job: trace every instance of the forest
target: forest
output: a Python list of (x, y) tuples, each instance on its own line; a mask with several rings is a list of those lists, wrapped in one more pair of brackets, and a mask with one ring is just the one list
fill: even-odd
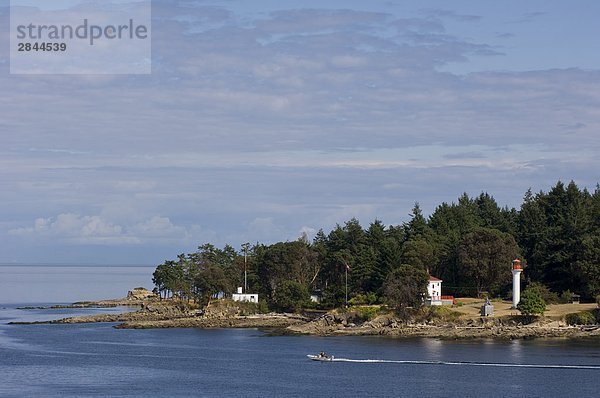
[[(428, 218), (423, 215), (418, 203), (414, 205), (409, 220), (401, 225), (385, 225), (381, 220), (374, 220), (367, 226), (363, 226), (354, 218), (328, 232), (320, 230), (311, 242), (305, 234), (295, 241), (278, 242), (270, 245), (256, 243), (239, 252), (228, 244), (222, 249), (208, 243), (199, 246), (197, 252), (180, 255), (159, 265), (153, 275), (156, 291), (164, 298), (173, 296), (208, 303), (212, 298), (233, 293), (237, 286), (244, 286), (244, 271), (246, 271), (248, 292), (259, 293), (263, 305), (280, 310), (293, 310), (310, 304), (309, 294), (318, 294), (323, 308), (343, 306), (348, 298), (351, 304), (368, 304), (381, 303), (391, 298), (410, 305), (429, 274), (443, 279), (443, 295), (509, 298), (511, 294), (511, 261), (517, 257), (525, 264), (524, 285), (535, 284), (556, 295), (576, 293), (589, 300), (600, 294), (600, 185), (592, 192), (580, 188), (572, 181), (566, 185), (560, 181), (547, 192), (525, 192), (520, 209), (501, 207), (488, 192), (472, 198), (465, 193), (452, 203), (441, 203)], [(400, 291), (405, 294), (405, 298), (394, 297)]]

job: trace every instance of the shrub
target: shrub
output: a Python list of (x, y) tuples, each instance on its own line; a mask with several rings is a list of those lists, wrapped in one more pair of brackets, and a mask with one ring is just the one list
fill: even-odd
[(545, 303), (550, 304), (554, 304), (559, 302), (559, 296), (554, 292), (550, 291), (548, 287), (538, 282), (533, 282), (528, 285), (526, 290), (538, 292), (540, 296), (541, 296)]
[(270, 310), (269, 308), (266, 300), (259, 300), (258, 307), (258, 312), (262, 314), (265, 314), (270, 312)]
[(573, 293), (569, 290), (567, 290), (562, 292), (559, 298), (559, 303), (563, 304), (567, 304), (572, 302), (573, 297)]
[(333, 308), (342, 306), (345, 302), (345, 291), (341, 288), (333, 285), (323, 290), (320, 305), (318, 305), (322, 308)]
[(365, 295), (361, 294), (358, 294), (352, 298), (349, 301), (348, 299), (348, 304), (353, 305), (358, 305), (367, 304), (367, 300)]
[(359, 316), (361, 320), (366, 321), (368, 321), (374, 318), (378, 315), (380, 308), (378, 307), (372, 307), (365, 306), (361, 307), (358, 307), (357, 310)]
[(368, 292), (366, 296), (367, 302), (370, 305), (376, 304), (379, 300), (379, 297), (373, 292)]
[(370, 305), (374, 304), (378, 301), (378, 297), (375, 293), (371, 292), (366, 293), (368, 294), (358, 294), (347, 302), (351, 305), (363, 305), (367, 304)]
[(596, 302), (599, 308), (600, 306), (600, 294), (596, 296)]
[(529, 289), (524, 290), (517, 308), (522, 314), (529, 317), (538, 315), (542, 315), (546, 309), (546, 304), (538, 289), (531, 289), (527, 288)]
[(565, 321), (570, 325), (592, 325), (596, 324), (597, 320), (596, 321), (596, 316), (593, 312), (589, 311), (583, 311), (583, 312), (567, 314), (565, 317)]
[(237, 302), (237, 304), (239, 308), (239, 315), (242, 316), (246, 316), (256, 314), (258, 311), (258, 304), (249, 302)]
[(370, 320), (376, 317), (380, 311), (380, 307), (359, 306), (353, 307), (349, 310), (340, 310), (339, 314), (339, 318), (344, 320), (348, 323), (362, 324), (362, 323)]
[(461, 313), (454, 311), (449, 307), (445, 306), (430, 306), (428, 307), (422, 307), (414, 313), (414, 321), (419, 322), (433, 322), (437, 323), (444, 322), (452, 322), (457, 320), (461, 315)]
[(365, 297), (364, 295), (360, 293), (348, 300), (348, 304), (353, 305), (367, 304), (366, 303)]
[(460, 317), (462, 313), (451, 310), (449, 307), (443, 306), (433, 306), (431, 307), (432, 311), (432, 315), (434, 315), (434, 317), (443, 321), (454, 321)]

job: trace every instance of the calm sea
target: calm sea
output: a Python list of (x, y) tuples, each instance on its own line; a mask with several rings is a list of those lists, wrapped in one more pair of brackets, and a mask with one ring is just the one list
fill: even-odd
[[(9, 302), (0, 305), (0, 397), (7, 397), (227, 397), (393, 397), (599, 397), (598, 382), (600, 378), (600, 341), (472, 341), (458, 342), (423, 339), (409, 340), (367, 337), (274, 337), (261, 330), (245, 329), (200, 330), (194, 329), (135, 330), (116, 330), (109, 324), (69, 325), (6, 325), (11, 321), (41, 320), (122, 309), (51, 309), (18, 310), (19, 305), (32, 305), (30, 301), (21, 303)], [(64, 279), (56, 275), (52, 280), (56, 289), (77, 289), (87, 283), (90, 274), (99, 275), (98, 284), (106, 284), (107, 292), (125, 279), (143, 284), (145, 270), (141, 267), (126, 270), (108, 267), (62, 267)], [(48, 275), (41, 266), (37, 272), (4, 269), (0, 274), (2, 290), (10, 280), (19, 285), (11, 287), (12, 291), (25, 291), (39, 287), (39, 275)], [(306, 354), (327, 351), (341, 360), (330, 363), (308, 361)], [(36, 305), (55, 303), (39, 300)], [(95, 299), (97, 296), (74, 299)]]
[(71, 303), (76, 301), (109, 299), (125, 297), (128, 291), (135, 287), (145, 287), (153, 290), (152, 275), (156, 266), (130, 265), (95, 266), (57, 265), (0, 265), (0, 303)]

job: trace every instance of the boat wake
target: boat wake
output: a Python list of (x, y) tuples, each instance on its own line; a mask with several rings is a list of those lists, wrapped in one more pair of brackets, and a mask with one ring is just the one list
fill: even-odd
[(335, 357), (332, 361), (337, 362), (366, 363), (390, 363), (399, 364), (422, 365), (458, 366), (498, 367), (515, 368), (531, 368), (554, 369), (577, 369), (600, 370), (600, 366), (588, 365), (572, 365), (550, 364), (527, 364), (505, 363), (466, 362), (464, 361), (438, 361), (416, 360), (394, 360), (372, 359), (355, 359), (339, 358)]

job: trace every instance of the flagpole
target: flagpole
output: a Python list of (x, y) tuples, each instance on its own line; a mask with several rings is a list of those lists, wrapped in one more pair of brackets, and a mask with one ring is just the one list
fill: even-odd
[(348, 306), (348, 266), (349, 265), (345, 264), (345, 303), (346, 309)]

